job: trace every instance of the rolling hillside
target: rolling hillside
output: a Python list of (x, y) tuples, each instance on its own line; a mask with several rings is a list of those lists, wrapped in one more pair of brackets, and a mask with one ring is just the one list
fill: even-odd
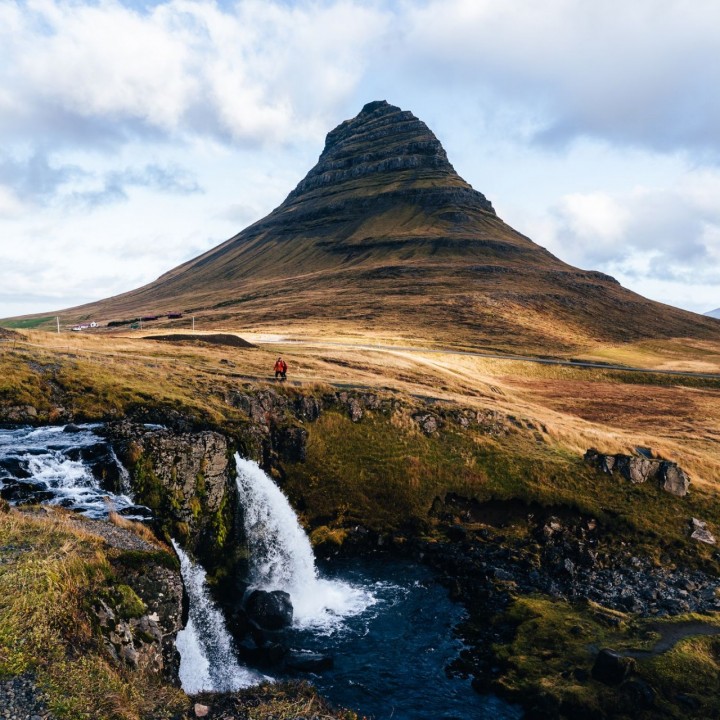
[(488, 200), (457, 175), (438, 139), (422, 121), (383, 100), (367, 104), (357, 116), (331, 131), (317, 164), (274, 212), (210, 251), (174, 269), (139, 290), (62, 312), (64, 323), (92, 319), (105, 323), (178, 310), (195, 315), (200, 324), (280, 332), (349, 334), (378, 333), (385, 337), (422, 339), (428, 343), (552, 354), (572, 353), (595, 344), (682, 337), (720, 341), (720, 322), (653, 302), (623, 288), (611, 277), (569, 266), (501, 221)]

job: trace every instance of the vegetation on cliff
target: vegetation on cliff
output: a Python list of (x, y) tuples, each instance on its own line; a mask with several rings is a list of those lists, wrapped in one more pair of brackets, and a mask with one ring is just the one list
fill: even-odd
[[(23, 513), (14, 511), (0, 514), (0, 675), (11, 676), (32, 672), (51, 712), (60, 718), (87, 718), (132, 720), (145, 717), (170, 718), (187, 705), (183, 694), (153, 673), (143, 673), (116, 662), (108, 655), (93, 607), (101, 599), (111, 604), (122, 617), (133, 617), (145, 611), (142, 603), (133, 589), (123, 583), (121, 572), (123, 551), (111, 546), (74, 516), (61, 511), (38, 511)], [(154, 554), (145, 552), (144, 563), (152, 563)]]

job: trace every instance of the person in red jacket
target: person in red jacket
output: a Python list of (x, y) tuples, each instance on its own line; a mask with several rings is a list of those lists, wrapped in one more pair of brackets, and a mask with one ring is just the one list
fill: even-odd
[(286, 380), (287, 365), (285, 361), (279, 356), (274, 365), (275, 377), (277, 381), (278, 377), (282, 380)]

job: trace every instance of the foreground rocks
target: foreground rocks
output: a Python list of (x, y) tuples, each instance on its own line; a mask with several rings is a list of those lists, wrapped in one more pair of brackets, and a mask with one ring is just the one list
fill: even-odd
[(633, 483), (643, 483), (649, 481), (656, 481), (666, 492), (682, 498), (688, 494), (690, 479), (686, 472), (675, 463), (670, 461), (639, 456), (631, 456), (623, 454), (608, 455), (591, 448), (585, 454), (584, 459), (586, 463), (609, 475), (618, 475)]
[[(575, 513), (551, 514), (550, 510), (526, 509), (525, 519), (508, 526), (508, 535), (499, 527), (473, 522), (482, 510), (480, 504), (451, 495), (433, 508), (449, 541), (442, 543), (411, 543), (413, 555), (436, 568), (452, 597), (466, 605), (469, 615), (458, 631), (467, 646), (450, 668), (473, 678), (473, 686), (480, 692), (495, 691), (522, 702), (530, 717), (540, 720), (588, 717), (676, 717), (666, 707), (682, 708), (682, 694), (661, 696), (638, 671), (635, 659), (608, 647), (595, 650), (578, 641), (588, 656), (588, 666), (579, 668), (533, 643), (530, 630), (528, 652), (548, 653), (555, 667), (565, 668), (568, 685), (585, 688), (572, 703), (541, 690), (546, 679), (552, 688), (554, 674), (550, 667), (534, 690), (527, 688), (519, 695), (511, 693), (513, 682), (526, 683), (519, 669), (504, 662), (501, 648), (513, 648), (519, 620), (511, 611), (517, 598), (546, 598), (549, 606), (563, 609), (622, 636), (634, 626), (629, 618), (668, 618), (687, 613), (720, 611), (720, 579), (714, 574), (672, 565), (661, 566), (647, 558), (635, 556), (631, 545), (611, 544), (596, 520)], [(583, 626), (575, 620), (559, 626), (557, 632), (583, 635)], [(562, 648), (573, 641), (560, 638), (548, 642), (550, 647)], [(592, 697), (602, 693), (605, 710), (599, 713)], [(517, 516), (517, 507), (505, 511)], [(523, 653), (522, 647), (511, 652)]]
[(56, 720), (47, 708), (47, 700), (44, 693), (38, 688), (34, 675), (30, 672), (10, 678), (0, 679), (0, 718), (11, 720)]
[(691, 518), (691, 538), (698, 541), (711, 545), (716, 544), (716, 540), (707, 527), (707, 523), (696, 518)]

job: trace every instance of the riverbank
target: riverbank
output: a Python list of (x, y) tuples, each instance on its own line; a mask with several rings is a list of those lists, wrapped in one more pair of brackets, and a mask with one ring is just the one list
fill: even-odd
[[(666, 388), (619, 378), (588, 384), (575, 375), (580, 371), (540, 369), (512, 378), (484, 369), (481, 383), (468, 380), (479, 366), (463, 369), (462, 380), (449, 380), (446, 370), (396, 360), (392, 371), (412, 377), (417, 394), (385, 389), (340, 389), (322, 385), (287, 387), (235, 381), (244, 362), (258, 366), (257, 350), (242, 350), (231, 361), (210, 349), (188, 348), (187, 367), (161, 349), (126, 364), (119, 355), (111, 368), (100, 368), (90, 355), (5, 349), (0, 359), (9, 372), (0, 401), (4, 421), (115, 421), (126, 430), (110, 430), (110, 439), (132, 476), (133, 492), (152, 508), (161, 537), (180, 537), (206, 565), (221, 603), (232, 593), (232, 570), (247, 561), (237, 544), (234, 483), (226, 465), (233, 450), (256, 460), (285, 491), (319, 553), (331, 557), (337, 552), (391, 552), (399, 557), (422, 557), (446, 574), (449, 591), (472, 612), (461, 631), (469, 646), (456, 669), (472, 674), (480, 690), (488, 687), (547, 713), (615, 712), (610, 701), (598, 707), (597, 696), (622, 697), (625, 691), (592, 678), (594, 661), (606, 641), (621, 653), (647, 648), (632, 633), (638, 621), (655, 622), (713, 611), (712, 582), (720, 568), (716, 547), (694, 539), (693, 518), (706, 523), (710, 534), (717, 534), (720, 524), (712, 456), (716, 394), (713, 388)], [(631, 680), (642, 679), (653, 691), (653, 706), (642, 712), (673, 713), (688, 703), (710, 712), (711, 684), (685, 685), (685, 678), (713, 676), (713, 636), (696, 640), (683, 638), (661, 656), (668, 666), (652, 671), (660, 660), (637, 657)], [(659, 480), (607, 473), (582, 461), (591, 439), (603, 457), (635, 457), (639, 446), (656, 462), (676, 462), (690, 477), (689, 493), (672, 495)], [(374, 365), (323, 348), (317, 354), (360, 381)], [(637, 426), (660, 427), (680, 403), (688, 409), (672, 442), (665, 436), (639, 434)], [(538, 409), (536, 402), (541, 384), (552, 408), (564, 407), (570, 415)], [(629, 407), (651, 407), (651, 415), (624, 414)], [(618, 634), (601, 632), (607, 623), (617, 623)], [(548, 627), (546, 635), (533, 638), (533, 628)], [(538, 647), (542, 662), (528, 663)], [(144, 423), (162, 424), (163, 428), (137, 428)], [(460, 403), (461, 387), (471, 388)], [(571, 627), (589, 628), (573, 636)]]

